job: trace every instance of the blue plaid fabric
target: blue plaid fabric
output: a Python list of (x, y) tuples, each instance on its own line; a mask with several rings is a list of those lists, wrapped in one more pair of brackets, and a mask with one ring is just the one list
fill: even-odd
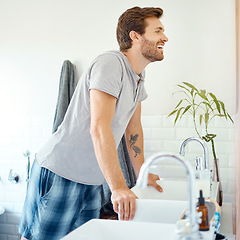
[(35, 160), (32, 167), (28, 190), (24, 205), (19, 227), (19, 233), (26, 238), (33, 240), (57, 240), (63, 237), (68, 233), (91, 219), (100, 217), (101, 199), (101, 186), (87, 185), (74, 182), (61, 177), (46, 169), (39, 166)]

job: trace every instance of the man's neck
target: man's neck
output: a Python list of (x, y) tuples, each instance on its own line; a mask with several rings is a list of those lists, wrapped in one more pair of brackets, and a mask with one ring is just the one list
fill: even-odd
[(140, 75), (141, 73), (150, 62), (142, 56), (142, 54), (138, 51), (134, 51), (133, 49), (129, 49), (123, 53), (127, 58), (132, 68), (136, 74)]

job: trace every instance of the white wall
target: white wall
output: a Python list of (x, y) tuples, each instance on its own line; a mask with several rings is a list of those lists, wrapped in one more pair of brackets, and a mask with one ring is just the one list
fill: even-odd
[(143, 114), (168, 114), (175, 104), (176, 100), (171, 98), (172, 92), (176, 90), (176, 84), (182, 81), (196, 83), (198, 87), (212, 91), (225, 102), (230, 112), (235, 114), (236, 102), (235, 90), (236, 86), (235, 39), (235, 0), (169, 0), (135, 0), (129, 1), (125, 0), (118, 2), (109, 0), (95, 1), (66, 0), (38, 1), (25, 0), (21, 1), (11, 0), (9, 1), (1, 1), (0, 18), (1, 37), (0, 42), (0, 74), (1, 78), (0, 89), (0, 106), (3, 112), (9, 114), (23, 113), (27, 114), (32, 113), (44, 114), (53, 112), (57, 93), (59, 74), (62, 62), (67, 58), (77, 64), (79, 68), (79, 75), (85, 70), (90, 62), (101, 52), (118, 48), (115, 36), (115, 29), (119, 15), (126, 9), (135, 5), (146, 6), (161, 6), (164, 10), (163, 20), (169, 40), (165, 48), (165, 60), (160, 63), (155, 63), (147, 67), (147, 73), (146, 86), (149, 93), (149, 98), (143, 105)]
[[(230, 113), (235, 114), (236, 103), (235, 24), (234, 0), (130, 0), (114, 1), (110, 0), (94, 1), (68, 0), (35, 1), (31, 0), (10, 0), (6, 1), (0, 0), (0, 107), (1, 111), (0, 126), (0, 203), (6, 207), (6, 213), (0, 217), (0, 239), (7, 240), (17, 238), (17, 227), (26, 190), (26, 160), (21, 153), (27, 148), (34, 154), (42, 145), (51, 133), (52, 122), (56, 104), (61, 67), (64, 60), (68, 59), (76, 65), (79, 77), (94, 58), (99, 54), (105, 51), (118, 48), (115, 36), (115, 29), (119, 15), (128, 8), (135, 6), (161, 6), (164, 10), (164, 15), (162, 19), (169, 41), (166, 45), (164, 61), (152, 64), (147, 67), (146, 87), (150, 96), (143, 106), (144, 131), (146, 136), (145, 149), (147, 155), (159, 151), (178, 151), (179, 143), (186, 137), (194, 134), (190, 126), (190, 122), (188, 118), (173, 129), (172, 119), (166, 119), (166, 115), (171, 111), (177, 100), (171, 97), (172, 92), (176, 90), (176, 84), (182, 81), (196, 83), (199, 88), (204, 88), (215, 93), (225, 104)], [(212, 129), (219, 132), (217, 142), (218, 149), (221, 160), (221, 170), (224, 179), (225, 201), (232, 202), (234, 194), (233, 188), (235, 156), (234, 149), (234, 127), (224, 122)], [(20, 175), (20, 184), (14, 185), (7, 180), (8, 174), (11, 168)], [(192, 149), (192, 155), (199, 152)]]
[(155, 63), (146, 67), (149, 71), (146, 83), (147, 88), (151, 95), (144, 105), (144, 114), (168, 114), (175, 106), (177, 102), (176, 98), (171, 98), (171, 94), (177, 89), (176, 84), (184, 81), (191, 82), (201, 89), (205, 89), (216, 94), (216, 96), (223, 100), (232, 114), (236, 112), (236, 68), (235, 9), (235, 0), (217, 0), (211, 1), (205, 0), (201, 1), (195, 0), (183, 0), (179, 1), (160, 1), (165, 11), (163, 20), (169, 40), (165, 48), (165, 60), (160, 63)]

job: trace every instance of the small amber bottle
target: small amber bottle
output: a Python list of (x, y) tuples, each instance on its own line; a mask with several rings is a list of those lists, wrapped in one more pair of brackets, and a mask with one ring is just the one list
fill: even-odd
[(200, 190), (200, 197), (198, 199), (197, 210), (196, 208), (197, 212), (202, 212), (202, 221), (199, 225), (199, 230), (202, 231), (208, 231), (209, 229), (208, 212), (208, 210), (205, 204), (205, 200), (203, 196), (202, 190)]

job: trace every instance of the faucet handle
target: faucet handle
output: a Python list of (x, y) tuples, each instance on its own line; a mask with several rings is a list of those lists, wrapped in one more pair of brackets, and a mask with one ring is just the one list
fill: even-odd
[(11, 182), (16, 184), (17, 182), (18, 184), (19, 179), (19, 175), (15, 173), (13, 174), (12, 168), (11, 170), (10, 168), (9, 177), (8, 175), (8, 180), (11, 181)]

